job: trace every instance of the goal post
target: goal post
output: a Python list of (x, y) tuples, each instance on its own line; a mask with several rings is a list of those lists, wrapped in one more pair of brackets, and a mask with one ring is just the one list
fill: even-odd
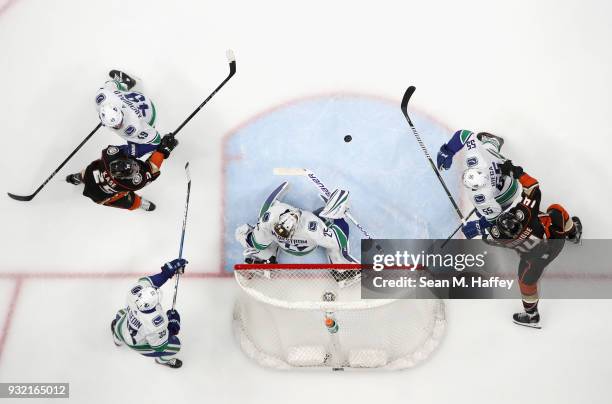
[(424, 360), (435, 350), (443, 335), (445, 327), (445, 313), (443, 301), (438, 299), (361, 299), (360, 265), (302, 264), (248, 265), (235, 265), (235, 278), (240, 288), (240, 293), (235, 305), (233, 317), (234, 333), (243, 351), (252, 359), (263, 366), (279, 369), (304, 368), (369, 368), (402, 369), (411, 367)]

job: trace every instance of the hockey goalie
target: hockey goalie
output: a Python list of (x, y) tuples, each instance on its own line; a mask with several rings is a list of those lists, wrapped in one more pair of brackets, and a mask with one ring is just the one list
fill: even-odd
[[(330, 195), (324, 206), (312, 212), (295, 207), (279, 201), (279, 197), (285, 191), (288, 184), (285, 182), (272, 193), (260, 211), (259, 219), (256, 225), (243, 224), (236, 229), (235, 236), (244, 249), (245, 262), (249, 264), (276, 264), (279, 249), (290, 255), (297, 256), (305, 256), (320, 247), (326, 250), (327, 258), (331, 264), (354, 264), (359, 262), (349, 253), (349, 226), (344, 216), (348, 208), (349, 191), (337, 189)], [(331, 271), (335, 279), (340, 283), (355, 277), (359, 271)]]

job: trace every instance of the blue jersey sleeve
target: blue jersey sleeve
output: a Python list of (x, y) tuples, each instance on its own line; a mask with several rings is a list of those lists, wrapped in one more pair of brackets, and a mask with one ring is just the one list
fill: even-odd
[(447, 144), (448, 149), (454, 154), (461, 150), (463, 147), (473, 135), (473, 132), (466, 130), (457, 130), (454, 134), (450, 140)]

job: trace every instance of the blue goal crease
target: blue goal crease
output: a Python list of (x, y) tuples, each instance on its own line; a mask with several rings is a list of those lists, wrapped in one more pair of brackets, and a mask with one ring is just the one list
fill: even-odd
[[(224, 156), (241, 156), (240, 160), (226, 158), (224, 222), (225, 226), (224, 243), (226, 270), (231, 271), (234, 264), (243, 262), (242, 246), (233, 238), (236, 227), (245, 223), (254, 224), (267, 197), (284, 181), (289, 181), (289, 187), (282, 200), (297, 207), (312, 211), (323, 206), (323, 202), (307, 178), (300, 176), (289, 177), (273, 175), (273, 167), (310, 168), (332, 190), (337, 187), (350, 191), (349, 204), (352, 214), (374, 238), (445, 238), (455, 229), (457, 220), (444, 192), (404, 119), (399, 106), (379, 99), (356, 96), (323, 96), (297, 102), (273, 111), (242, 127), (226, 140)], [(411, 111), (411, 116), (430, 154), (435, 156), (440, 146), (451, 134), (443, 125), (426, 116)], [(280, 253), (279, 262), (302, 262), (317, 263), (326, 262), (324, 251), (316, 251), (311, 254), (298, 258)], [(461, 191), (455, 166), (443, 174), (452, 193), (458, 198)], [(358, 257), (362, 233), (353, 226), (350, 232), (351, 255)], [(344, 142), (345, 135), (351, 135), (352, 141)]]

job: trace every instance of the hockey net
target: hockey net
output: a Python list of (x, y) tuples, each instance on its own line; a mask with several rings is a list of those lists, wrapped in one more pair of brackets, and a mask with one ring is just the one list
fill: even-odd
[(280, 369), (300, 367), (331, 368), (374, 368), (401, 369), (411, 367), (428, 357), (439, 343), (445, 329), (445, 313), (443, 301), (439, 299), (361, 299), (360, 265), (304, 264), (249, 265), (245, 264), (235, 266), (235, 278), (241, 289), (234, 310), (233, 320), (235, 334), (243, 351), (262, 366)]

